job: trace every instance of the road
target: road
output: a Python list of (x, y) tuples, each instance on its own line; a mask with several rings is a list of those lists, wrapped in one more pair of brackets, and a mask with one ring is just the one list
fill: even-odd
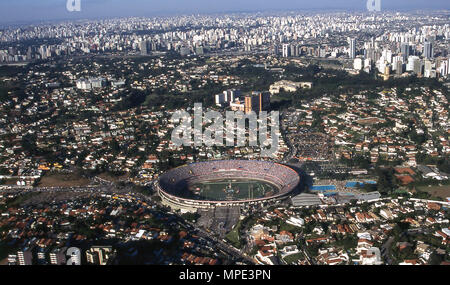
[[(230, 245), (229, 245), (217, 238), (212, 234), (196, 226), (192, 223), (183, 219), (175, 214), (174, 216), (177, 220), (177, 221), (180, 226), (184, 227), (192, 233), (194, 233), (206, 240), (211, 242), (216, 248), (225, 252), (231, 256), (238, 260), (242, 260), (252, 265), (256, 264), (254, 260), (244, 253)], [(135, 197), (139, 197), (139, 202), (144, 202), (148, 204), (153, 204), (154, 202), (148, 197), (144, 195), (139, 193), (135, 193)]]
[(391, 237), (382, 245), (381, 250), (382, 256), (385, 261), (386, 261), (387, 265), (391, 265), (392, 264), (392, 260), (390, 257), (390, 251), (391, 245), (394, 240), (394, 237)]
[[(283, 124), (281, 128), (283, 138), (284, 138), (285, 143), (289, 150), (290, 151), (286, 154), (281, 162), (282, 163), (287, 163), (293, 158), (296, 153), (297, 150), (296, 149), (291, 143), (291, 142), (287, 136), (287, 126), (286, 126)], [(282, 115), (283, 118), (287, 116), (287, 112), (283, 112)]]
[(306, 251), (303, 249), (302, 251), (305, 257), (309, 264), (310, 265), (315, 265), (315, 264), (312, 258), (310, 258)]
[(190, 226), (192, 230), (196, 231), (199, 235), (200, 236), (204, 238), (214, 242), (214, 245), (218, 247), (220, 249), (226, 252), (238, 260), (241, 259), (251, 264), (252, 265), (256, 265), (256, 262), (251, 258), (245, 254), (244, 254), (239, 250), (230, 245), (229, 245), (213, 236), (213, 235), (201, 229), (196, 227), (192, 223), (188, 222), (185, 222)]

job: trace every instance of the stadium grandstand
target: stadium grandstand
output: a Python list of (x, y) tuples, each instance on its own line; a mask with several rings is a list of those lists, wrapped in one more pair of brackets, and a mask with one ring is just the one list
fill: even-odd
[(174, 209), (193, 212), (199, 209), (207, 209), (219, 206), (236, 206), (244, 204), (252, 204), (270, 201), (274, 201), (289, 197), (290, 193), (297, 187), (300, 181), (299, 175), (292, 169), (286, 166), (272, 162), (243, 160), (226, 160), (224, 161), (213, 161), (194, 163), (173, 169), (161, 175), (155, 184), (156, 189), (164, 204)]

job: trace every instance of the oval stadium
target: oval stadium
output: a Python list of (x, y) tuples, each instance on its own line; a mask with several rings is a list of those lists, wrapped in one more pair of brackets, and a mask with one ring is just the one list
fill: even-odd
[(286, 166), (277, 163), (262, 161), (236, 160), (213, 161), (194, 163), (173, 169), (161, 175), (155, 183), (156, 189), (164, 204), (176, 210), (193, 212), (199, 209), (206, 209), (221, 206), (235, 206), (280, 200), (288, 196), (299, 184), (300, 178), (296, 171)]

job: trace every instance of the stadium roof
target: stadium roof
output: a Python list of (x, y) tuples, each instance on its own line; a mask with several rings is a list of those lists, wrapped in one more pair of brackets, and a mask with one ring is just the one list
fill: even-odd
[(318, 196), (319, 195), (303, 193), (291, 198), (292, 205), (296, 207), (303, 206), (309, 206), (318, 205), (322, 204), (322, 202)]
[(348, 193), (339, 193), (337, 196), (337, 202), (341, 204), (346, 203), (350, 203), (352, 200), (365, 201), (375, 200), (381, 198), (381, 194), (378, 192), (371, 192), (369, 193), (356, 194)]

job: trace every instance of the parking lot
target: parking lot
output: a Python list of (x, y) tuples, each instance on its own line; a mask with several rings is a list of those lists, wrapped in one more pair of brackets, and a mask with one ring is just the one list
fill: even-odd
[(232, 230), (233, 226), (238, 222), (240, 214), (240, 207), (215, 207), (217, 208), (205, 211), (199, 211), (200, 217), (197, 222), (197, 225), (217, 235), (221, 238), (225, 237), (226, 233)]

